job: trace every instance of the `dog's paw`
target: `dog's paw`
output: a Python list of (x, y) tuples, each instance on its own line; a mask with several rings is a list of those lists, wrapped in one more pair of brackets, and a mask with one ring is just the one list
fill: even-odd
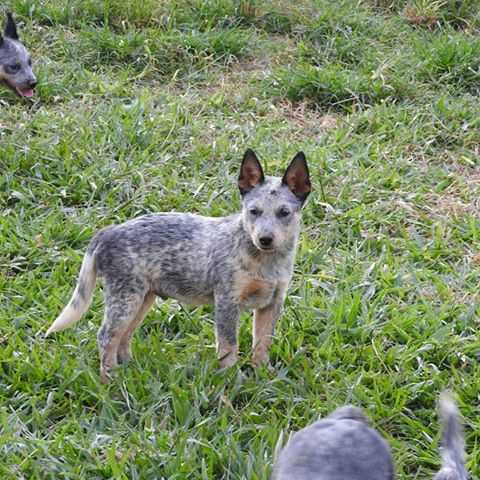
[(264, 359), (261, 360), (263, 361), (256, 361), (255, 359), (251, 359), (253, 364), (256, 369), (264, 368), (270, 373), (275, 373), (276, 371), (273, 365), (269, 362), (268, 358)]
[(119, 365), (123, 365), (128, 363), (132, 356), (131, 352), (129, 348), (123, 349), (125, 348), (119, 348), (117, 352), (117, 362)]
[(234, 352), (230, 351), (219, 357), (220, 368), (223, 369), (227, 369), (233, 366), (237, 363), (238, 359), (238, 355)]
[(109, 369), (102, 368), (100, 371), (100, 380), (102, 384), (109, 384), (112, 378), (111, 373)]
[(269, 363), (269, 359), (268, 352), (264, 349), (256, 349), (253, 354), (252, 357), (252, 362), (255, 367), (259, 367), (264, 366), (268, 368)]

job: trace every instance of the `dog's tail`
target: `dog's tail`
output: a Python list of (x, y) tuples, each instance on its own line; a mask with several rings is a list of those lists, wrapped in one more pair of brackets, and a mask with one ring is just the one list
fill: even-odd
[(463, 431), (463, 427), (460, 421), (460, 415), (457, 406), (449, 393), (443, 392), (440, 397), (439, 406), (439, 412), (442, 425), (441, 451), (442, 461), (442, 469), (435, 475), (434, 480), (467, 480), (469, 475), (465, 468), (465, 449)]
[(79, 276), (76, 288), (69, 302), (44, 335), (47, 336), (54, 332), (62, 330), (79, 320), (88, 309), (91, 303), (96, 282), (96, 271), (95, 258), (93, 253), (87, 252), (84, 257)]

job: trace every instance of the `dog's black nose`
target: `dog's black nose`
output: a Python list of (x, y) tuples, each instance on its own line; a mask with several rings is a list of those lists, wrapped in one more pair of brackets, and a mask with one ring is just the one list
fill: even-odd
[(273, 238), (269, 236), (264, 236), (259, 238), (260, 243), (262, 247), (270, 247), (273, 241)]
[(37, 80), (33, 80), (29, 81), (29, 88), (33, 88), (31, 89), (35, 88), (35, 87), (37, 84), (38, 83)]

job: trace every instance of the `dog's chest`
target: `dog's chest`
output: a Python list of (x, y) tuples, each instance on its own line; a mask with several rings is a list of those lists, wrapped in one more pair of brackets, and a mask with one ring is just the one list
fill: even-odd
[(248, 272), (242, 271), (237, 274), (236, 278), (234, 291), (237, 302), (241, 305), (242, 309), (250, 309), (263, 308), (271, 304), (274, 298), (278, 286), (278, 282), (272, 279), (268, 279)]
[(283, 258), (278, 260), (267, 257), (262, 260), (257, 258), (244, 256), (241, 260), (241, 267), (235, 270), (233, 291), (235, 299), (243, 310), (265, 308), (273, 303), (277, 294), (288, 286), (292, 273), (292, 257)]

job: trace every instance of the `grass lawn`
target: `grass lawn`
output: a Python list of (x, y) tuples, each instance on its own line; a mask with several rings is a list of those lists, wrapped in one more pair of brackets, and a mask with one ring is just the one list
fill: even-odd
[[(301, 1), (219, 0), (8, 0), (1, 5), (14, 11), (22, 38), (31, 51), (40, 83), (33, 101), (25, 101), (0, 87), (0, 478), (5, 479), (268, 479), (278, 440), (347, 402), (362, 406), (392, 446), (399, 479), (430, 479), (439, 466), (436, 400), (442, 388), (454, 389), (465, 420), (469, 470), (480, 475), (479, 353), (480, 207), (480, 1), (322, 0)], [(92, 308), (77, 326), (44, 340), (43, 334), (70, 297), (88, 241), (97, 229), (147, 212), (176, 210), (218, 216), (236, 212), (240, 204), (236, 181), (241, 156), (247, 147), (255, 149), (269, 173), (280, 174), (298, 149), (306, 152), (315, 189), (304, 210), (304, 225), (292, 285), (270, 354), (276, 371), (254, 370), (249, 362), (251, 317), (244, 315), (240, 336), (242, 359), (238, 367), (219, 373), (215, 353), (211, 307), (184, 307), (173, 301), (158, 302), (133, 340), (134, 358), (107, 387), (99, 383), (96, 334), (103, 312), (101, 288), (97, 288)]]

